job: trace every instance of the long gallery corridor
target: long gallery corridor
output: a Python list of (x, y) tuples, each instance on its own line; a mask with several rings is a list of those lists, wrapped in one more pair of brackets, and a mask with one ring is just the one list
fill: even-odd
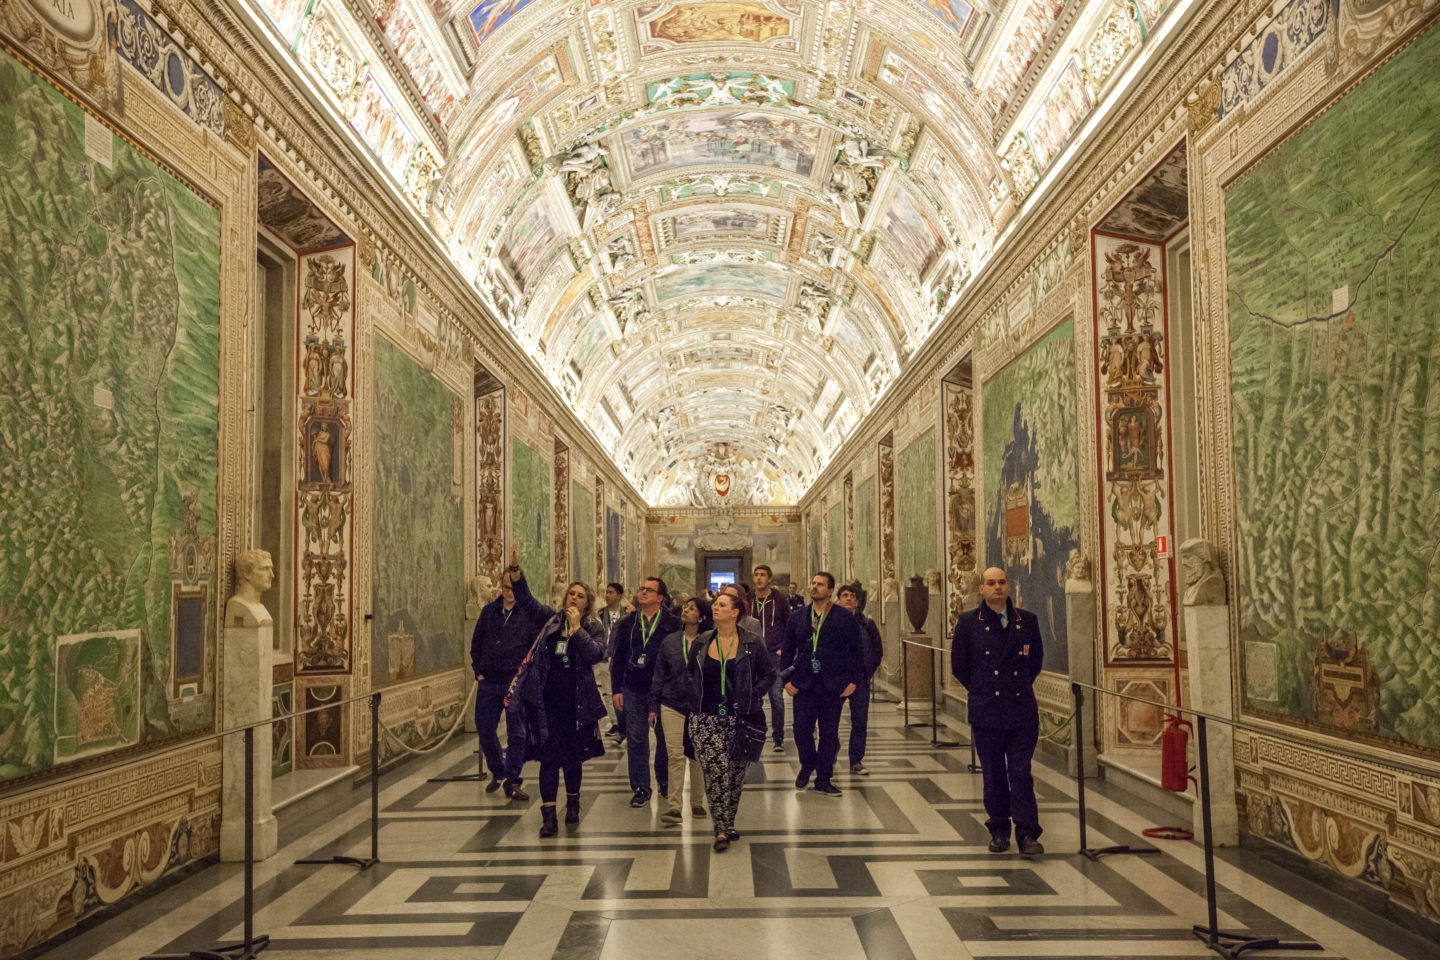
[[(370, 851), (368, 790), (356, 790), (349, 808), (315, 810), (283, 837), (280, 854), (257, 867), (256, 933), (272, 937), (266, 960), (637, 960), (641, 958), (818, 960), (1187, 958), (1212, 955), (1190, 933), (1206, 912), (1199, 844), (1161, 841), (1163, 857), (1112, 856), (1095, 863), (1079, 856), (1073, 781), (1052, 765), (1035, 767), (1048, 853), (1040, 857), (989, 854), (977, 775), (967, 772), (968, 750), (931, 748), (928, 729), (905, 730), (893, 703), (875, 704), (866, 777), (847, 777), (838, 801), (794, 790), (794, 747), (752, 766), (736, 825), (743, 838), (721, 855), (711, 850), (708, 822), (662, 827), (658, 808), (631, 809), (621, 752), (588, 763), (582, 820), (553, 840), (537, 841), (538, 803), (520, 806), (471, 783), (429, 784), (426, 779), (473, 770), (473, 737), (462, 737), (439, 754), (382, 778), (379, 864), (362, 873), (352, 866), (293, 866), (294, 859), (339, 853), (363, 857)], [(1266, 957), (1434, 960), (1434, 944), (1400, 931), (1339, 896), (1241, 850), (1220, 857), (1217, 876), (1223, 928), (1321, 943), (1324, 952), (1267, 952)], [(240, 868), (229, 864), (205, 868), (111, 921), (43, 955), (48, 960), (133, 960), (145, 953), (199, 949), (240, 936)], [(1139, 834), (1159, 812), (1119, 790), (1091, 786), (1089, 847), (1150, 844)]]

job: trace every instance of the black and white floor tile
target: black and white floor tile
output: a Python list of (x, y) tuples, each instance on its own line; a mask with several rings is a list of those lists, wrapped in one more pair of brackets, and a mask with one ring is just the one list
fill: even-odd
[[(715, 958), (810, 960), (959, 960), (965, 958), (1203, 957), (1213, 955), (1191, 936), (1191, 925), (1206, 919), (1202, 850), (1193, 843), (1162, 842), (1162, 856), (1105, 858), (1097, 864), (1077, 855), (1078, 825), (1072, 782), (1054, 767), (1036, 766), (1047, 855), (989, 854), (978, 776), (967, 771), (968, 750), (931, 748), (927, 730), (905, 729), (892, 707), (876, 706), (866, 761), (868, 778), (838, 773), (839, 800), (793, 789), (797, 763), (791, 746), (753, 766), (736, 824), (744, 836), (725, 853), (712, 852), (709, 819), (663, 827), (659, 797), (648, 809), (631, 809), (623, 749), (586, 764), (582, 822), (540, 841), (538, 798), (519, 806), (472, 783), (427, 783), (427, 777), (471, 771), (476, 763), (472, 737), (382, 778), (378, 865), (362, 872), (351, 866), (296, 866), (298, 857), (369, 853), (369, 788), (355, 791), (349, 809), (321, 811), (285, 829), (280, 853), (255, 868), (255, 930), (272, 937), (266, 960), (409, 960)], [(1275, 870), (1250, 870), (1254, 854), (1229, 850), (1216, 864), (1222, 927), (1320, 942), (1323, 952), (1263, 954), (1365, 960), (1408, 960), (1420, 956), (1414, 939), (1302, 882), (1276, 883)], [(209, 867), (50, 951), (46, 960), (130, 960), (152, 952), (181, 952), (240, 937), (242, 868), (226, 864)], [(1143, 844), (1148, 809), (1112, 788), (1090, 789), (1090, 845)]]

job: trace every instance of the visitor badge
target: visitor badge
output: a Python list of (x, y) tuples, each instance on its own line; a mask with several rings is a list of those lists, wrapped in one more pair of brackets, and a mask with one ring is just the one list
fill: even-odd
[(566, 655), (568, 650), (568, 638), (562, 638), (557, 643), (555, 649), (556, 654), (562, 656), (562, 657)]
[(640, 667), (644, 667), (646, 662), (646, 656), (642, 652), (637, 658), (636, 662), (636, 666)]
[(821, 665), (818, 658), (812, 658), (811, 665), (812, 673), (818, 674), (820, 671)]
[(717, 716), (724, 717), (727, 712), (726, 707), (723, 703), (718, 705), (717, 712)]

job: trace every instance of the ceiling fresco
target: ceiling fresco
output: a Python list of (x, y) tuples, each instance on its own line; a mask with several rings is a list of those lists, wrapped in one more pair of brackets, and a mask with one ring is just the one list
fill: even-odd
[(686, 3), (669, 0), (378, 0), (249, 0), (325, 95), (498, 317), (653, 504), (795, 503), (1008, 236), (1029, 192), (1057, 164), (1124, 67), (1147, 55), (1169, 0), (712, 0)]

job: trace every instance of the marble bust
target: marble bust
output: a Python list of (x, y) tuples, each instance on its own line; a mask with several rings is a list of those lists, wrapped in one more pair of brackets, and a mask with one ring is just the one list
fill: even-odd
[(1184, 542), (1179, 549), (1179, 557), (1185, 584), (1183, 602), (1186, 606), (1223, 605), (1227, 602), (1225, 581), (1218, 565), (1218, 551), (1212, 543), (1200, 538), (1193, 538)]
[(1091, 564), (1088, 559), (1082, 554), (1078, 548), (1072, 548), (1066, 563), (1066, 580), (1084, 582), (1092, 580)]
[(227, 626), (250, 627), (270, 626), (274, 621), (260, 598), (262, 593), (269, 589), (273, 582), (274, 574), (273, 562), (268, 551), (257, 549), (250, 549), (241, 552), (235, 559), (236, 591), (229, 600), (226, 607), (225, 622)]
[(466, 617), (472, 620), (478, 619), (485, 605), (495, 598), (498, 594), (498, 589), (490, 577), (482, 574), (477, 574), (469, 579), (467, 586)]

